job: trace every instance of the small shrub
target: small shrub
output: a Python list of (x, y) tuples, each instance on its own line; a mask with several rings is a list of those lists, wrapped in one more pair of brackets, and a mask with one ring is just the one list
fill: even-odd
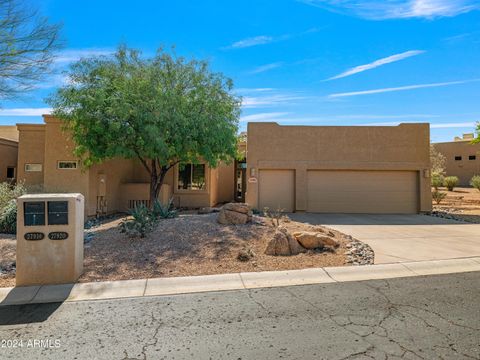
[(163, 205), (160, 201), (156, 200), (154, 203), (153, 207), (152, 212), (153, 217), (157, 219), (166, 219), (175, 218), (177, 215), (177, 210), (174, 209), (173, 202), (173, 198), (170, 198), (170, 199), (167, 204)]
[(140, 205), (130, 210), (129, 214), (132, 216), (132, 219), (127, 219), (121, 222), (121, 232), (125, 233), (131, 237), (139, 237), (144, 238), (148, 232), (152, 231), (155, 223), (155, 219), (152, 215), (152, 213), (145, 205), (141, 204)]
[(265, 207), (263, 211), (265, 217), (267, 217), (270, 221), (273, 227), (279, 227), (280, 225), (280, 221), (283, 217), (284, 209), (277, 208), (276, 210), (272, 212), (268, 207)]
[(449, 191), (453, 191), (456, 186), (458, 185), (459, 181), (458, 177), (454, 176), (448, 176), (444, 178), (444, 185), (448, 190)]
[(442, 200), (446, 197), (447, 193), (438, 191), (439, 190), (436, 190), (432, 192), (432, 197), (436, 204), (440, 204)]
[(250, 248), (245, 248), (240, 250), (237, 256), (237, 260), (242, 261), (240, 262), (245, 262), (249, 261), (255, 257), (255, 255), (254, 251)]
[(26, 189), (22, 182), (15, 185), (10, 184), (6, 182), (2, 182), (4, 183), (0, 183), (0, 211), (9, 205), (11, 201), (17, 198), (22, 195), (26, 194)]
[(436, 190), (438, 190), (439, 187), (443, 186), (444, 181), (444, 177), (442, 174), (434, 173), (433, 172), (431, 179), (431, 183), (432, 187)]
[(17, 211), (16, 201), (13, 199), (1, 210), (0, 215), (0, 233), (16, 234)]
[(130, 219), (126, 219), (121, 223), (120, 231), (131, 237), (139, 237), (143, 238), (154, 229), (159, 219), (169, 219), (177, 216), (177, 212), (173, 206), (173, 198), (171, 198), (167, 204), (163, 205), (157, 200), (154, 204), (152, 209), (147, 208), (143, 203), (128, 212), (133, 217)]
[(470, 185), (480, 191), (480, 175), (474, 175), (470, 181)]

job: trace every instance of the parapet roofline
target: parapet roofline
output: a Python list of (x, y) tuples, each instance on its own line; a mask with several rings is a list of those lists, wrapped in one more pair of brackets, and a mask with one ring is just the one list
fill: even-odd
[(281, 125), (276, 122), (248, 122), (247, 125), (272, 125), (280, 127), (301, 127), (324, 128), (340, 128), (351, 127), (374, 128), (393, 128), (398, 127), (419, 126), (430, 126), (430, 123), (426, 122), (410, 123), (400, 123), (396, 125), (304, 125), (300, 124), (290, 125)]

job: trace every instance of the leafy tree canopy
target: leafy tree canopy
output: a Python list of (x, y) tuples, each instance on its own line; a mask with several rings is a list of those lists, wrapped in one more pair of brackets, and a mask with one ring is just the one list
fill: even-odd
[(84, 162), (86, 166), (116, 157), (139, 159), (151, 176), (151, 201), (157, 197), (166, 172), (177, 163), (197, 162), (201, 159), (214, 167), (221, 161), (229, 161), (236, 155), (238, 122), (241, 99), (234, 95), (232, 81), (219, 73), (211, 72), (206, 61), (188, 60), (159, 49), (153, 58), (142, 57), (140, 52), (121, 46), (112, 57), (94, 57), (81, 60), (71, 66), (68, 83), (57, 91), (48, 101), (53, 108), (53, 115), (63, 119), (76, 144), (75, 152)]

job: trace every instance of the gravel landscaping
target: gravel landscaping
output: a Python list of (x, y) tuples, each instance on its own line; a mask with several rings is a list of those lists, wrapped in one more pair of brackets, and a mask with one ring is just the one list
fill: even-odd
[[(316, 267), (373, 264), (373, 252), (369, 246), (336, 231), (322, 227), (292, 221), (287, 219), (280, 224), (290, 232), (303, 231), (325, 232), (333, 235), (340, 245), (337, 249), (326, 248), (318, 250), (312, 250), (293, 256), (271, 256), (264, 253), (276, 230), (265, 217), (253, 216), (253, 222), (243, 225), (221, 225), (216, 222), (217, 213), (202, 215), (182, 215), (176, 218), (161, 220), (155, 230), (144, 238), (131, 238), (119, 232), (120, 218), (110, 219), (103, 223), (95, 223), (85, 231), (85, 248), (84, 273), (79, 281), (83, 282), (160, 277), (166, 277), (260, 271), (298, 269)], [(0, 287), (15, 286), (14, 269), (7, 270), (15, 260), (15, 241), (13, 236), (0, 235), (0, 252), (3, 272), (0, 276)]]
[(455, 188), (454, 191), (448, 191), (444, 188), (440, 188), (439, 190), (447, 194), (444, 200), (439, 204), (433, 203), (433, 211), (427, 215), (443, 218), (472, 223), (480, 224), (480, 191), (473, 188)]

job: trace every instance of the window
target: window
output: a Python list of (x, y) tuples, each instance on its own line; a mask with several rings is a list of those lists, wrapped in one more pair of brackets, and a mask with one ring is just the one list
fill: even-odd
[(178, 190), (205, 190), (205, 164), (185, 164), (184, 166), (180, 165), (178, 169)]
[(462, 160), (462, 156), (455, 156), (455, 161), (461, 161)]
[(15, 167), (7, 167), (7, 179), (14, 179), (15, 177)]
[(77, 169), (78, 163), (77, 161), (58, 161), (57, 166), (58, 169)]
[(476, 155), (470, 155), (469, 158), (469, 160), (476, 160)]
[(42, 164), (38, 164), (28, 163), (26, 164), (25, 165), (25, 172), (41, 172), (42, 170)]

